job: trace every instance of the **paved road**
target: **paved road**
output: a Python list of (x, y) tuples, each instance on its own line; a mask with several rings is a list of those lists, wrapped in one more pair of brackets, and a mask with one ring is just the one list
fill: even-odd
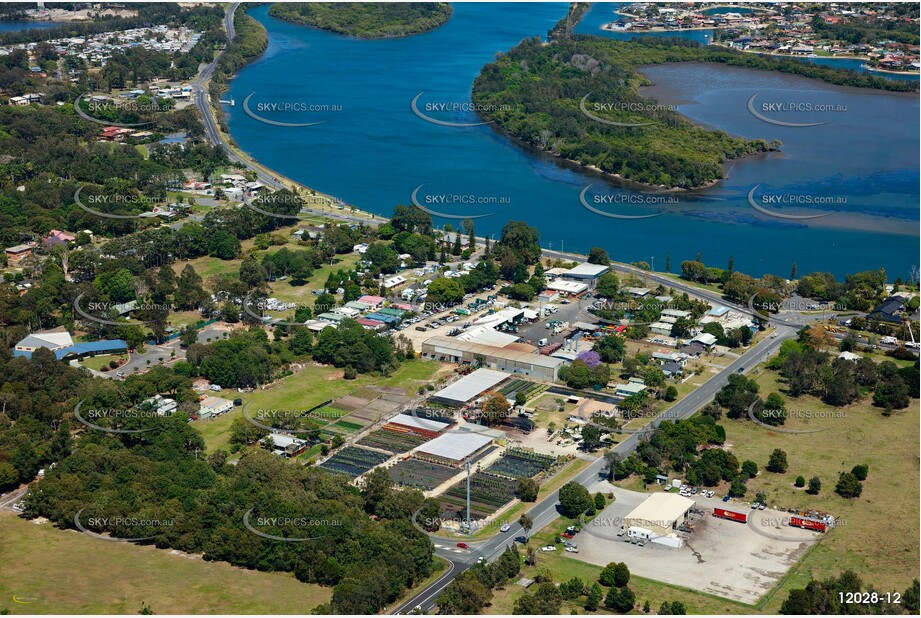
[[(796, 328), (780, 325), (777, 329), (777, 336), (765, 339), (753, 346), (744, 354), (683, 399), (654, 419), (641, 431), (627, 436), (611, 450), (625, 456), (635, 450), (644, 434), (665, 419), (672, 420), (688, 418), (715, 396), (716, 392), (726, 384), (730, 375), (740, 372), (745, 373), (779, 349), (784, 340), (796, 336)], [(406, 613), (418, 605), (427, 610), (433, 606), (438, 595), (458, 574), (475, 563), (482, 556), (491, 561), (500, 555), (515, 536), (524, 535), (524, 530), (515, 522), (509, 531), (478, 543), (470, 542), (471, 551), (467, 554), (459, 555), (448, 546), (436, 547), (436, 554), (451, 561), (451, 569), (440, 578), (397, 608), (394, 613)], [(528, 513), (534, 522), (533, 531), (540, 530), (557, 518), (558, 492), (554, 492), (535, 505)], [(589, 485), (598, 480), (604, 471), (605, 464), (604, 457), (599, 457), (573, 479), (580, 484)], [(443, 540), (437, 538), (436, 544)]]

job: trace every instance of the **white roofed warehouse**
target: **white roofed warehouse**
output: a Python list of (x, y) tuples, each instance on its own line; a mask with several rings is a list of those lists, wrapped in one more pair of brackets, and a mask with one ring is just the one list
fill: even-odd
[(474, 371), (434, 394), (429, 399), (442, 403), (456, 406), (465, 404), (509, 378), (509, 374), (499, 371), (481, 368)]
[(679, 525), (685, 522), (689, 511), (695, 504), (694, 500), (676, 494), (666, 493), (653, 493), (624, 518), (624, 529), (639, 528), (652, 532), (650, 539), (654, 541), (656, 536), (665, 536), (674, 534)]
[(413, 451), (414, 457), (452, 466), (460, 466), (469, 459), (480, 453), (493, 443), (492, 437), (479, 432), (452, 432), (446, 433), (417, 447)]

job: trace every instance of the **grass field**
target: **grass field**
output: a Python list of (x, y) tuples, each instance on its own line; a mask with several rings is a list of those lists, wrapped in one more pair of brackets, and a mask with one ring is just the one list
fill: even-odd
[[(330, 599), (332, 589), (300, 583), (290, 574), (250, 571), (221, 562), (206, 562), (199, 557), (128, 543), (101, 541), (77, 532), (60, 530), (47, 523), (40, 526), (3, 511), (0, 518), (0, 609), (15, 614), (137, 614), (145, 602), (156, 614), (302, 614)], [(12, 601), (13, 595), (22, 602)]]
[(109, 367), (109, 363), (114, 360), (120, 365), (128, 359), (127, 354), (113, 354), (111, 355), (100, 355), (83, 359), (80, 363), (83, 366), (93, 370), (99, 371), (104, 367), (108, 369)]
[[(354, 380), (342, 380), (342, 370), (326, 366), (311, 366), (298, 373), (283, 379), (280, 384), (267, 390), (240, 395), (245, 405), (249, 403), (251, 409), (286, 409), (307, 410), (328, 400), (343, 396), (364, 386), (402, 387), (410, 394), (415, 393), (418, 387), (428, 382), (443, 365), (437, 362), (415, 359), (403, 363), (398, 370), (388, 377), (360, 375)], [(191, 424), (202, 433), (209, 452), (219, 448), (227, 448), (229, 444), (229, 430), (234, 419), (242, 415), (242, 405), (216, 419), (195, 421)], [(253, 412), (247, 411), (252, 416)]]
[[(914, 398), (907, 410), (884, 417), (881, 410), (863, 402), (841, 409), (830, 407), (813, 397), (785, 398), (787, 410), (806, 410), (818, 415), (843, 411), (843, 417), (814, 419), (789, 418), (783, 428), (798, 429), (828, 428), (819, 433), (790, 435), (770, 431), (747, 421), (723, 421), (727, 431), (727, 440), (740, 462), (751, 458), (763, 472), (748, 482), (748, 498), (760, 490), (766, 493), (770, 505), (800, 508), (812, 508), (828, 512), (843, 520), (839, 528), (831, 531), (796, 568), (787, 582), (764, 610), (775, 614), (790, 588), (803, 587), (811, 576), (821, 578), (849, 569), (858, 572), (866, 583), (875, 585), (877, 589), (903, 591), (918, 574), (919, 555), (918, 454), (919, 432), (919, 402)], [(864, 463), (869, 465), (870, 472), (859, 498), (847, 500), (833, 492), (839, 473)], [(783, 392), (777, 373), (761, 369), (754, 377), (761, 387), (762, 398), (773, 392)], [(786, 474), (774, 474), (763, 470), (774, 448), (784, 449), (790, 465)], [(812, 496), (792, 486), (797, 474), (808, 480), (815, 475), (823, 482), (819, 495)]]

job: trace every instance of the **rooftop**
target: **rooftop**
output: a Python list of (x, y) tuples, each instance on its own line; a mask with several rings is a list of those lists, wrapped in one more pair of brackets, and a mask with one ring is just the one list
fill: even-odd
[(398, 414), (389, 420), (388, 423), (401, 425), (407, 427), (428, 431), (439, 432), (448, 427), (451, 424), (427, 419), (423, 421), (412, 415), (406, 414)]
[(440, 436), (417, 447), (412, 451), (458, 462), (462, 461), (483, 447), (491, 443), (493, 438), (477, 432), (451, 432)]
[(673, 522), (681, 518), (695, 504), (694, 500), (676, 494), (666, 493), (653, 493), (626, 516), (625, 520), (633, 519), (654, 522)]
[(511, 375), (504, 372), (480, 368), (434, 394), (434, 398), (465, 403), (498, 384)]
[(609, 267), (604, 265), (592, 264), (587, 262), (578, 265), (564, 273), (564, 276), (580, 278), (595, 278), (609, 271)]

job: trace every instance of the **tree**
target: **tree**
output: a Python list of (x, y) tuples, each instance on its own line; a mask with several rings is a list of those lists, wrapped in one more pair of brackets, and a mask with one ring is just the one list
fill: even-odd
[(198, 309), (204, 301), (207, 295), (202, 286), (202, 279), (197, 273), (191, 264), (187, 264), (181, 272), (177, 282), (177, 287), (174, 299), (177, 308), (181, 310), (187, 310)]
[(597, 611), (603, 595), (601, 587), (595, 582), (588, 591), (585, 603), (585, 609), (589, 611)]
[(491, 391), (484, 394), (484, 400), (481, 406), (482, 412), (482, 416), (487, 423), (495, 422), (507, 417), (510, 409), (509, 403), (503, 394), (495, 391)]
[(455, 279), (444, 277), (436, 278), (429, 286), (428, 291), (428, 299), (432, 302), (450, 305), (458, 303), (463, 299), (464, 291), (459, 282)]
[(519, 479), (515, 495), (524, 502), (535, 502), (537, 498), (539, 490), (539, 484), (534, 479), (526, 478), (524, 479)]
[(683, 603), (678, 601), (672, 602), (666, 601), (661, 605), (657, 614), (660, 615), (686, 615), (686, 609)]
[(617, 275), (613, 272), (607, 272), (600, 276), (597, 282), (595, 290), (595, 295), (604, 298), (613, 298), (617, 296), (619, 288), (619, 281)]
[(608, 266), (610, 263), (610, 259), (607, 252), (603, 248), (597, 247), (592, 247), (587, 258), (588, 263), (592, 264)]
[(902, 602), (905, 607), (910, 613), (917, 614), (919, 610), (919, 596), (921, 596), (921, 587), (919, 587), (919, 580), (914, 578), (912, 585), (906, 589), (902, 596)]
[(577, 598), (583, 594), (585, 590), (584, 582), (578, 577), (574, 577), (567, 582), (562, 583), (559, 588), (564, 599), (573, 599)]
[(800, 488), (804, 487), (806, 483), (805, 479), (802, 475), (798, 475), (800, 476), (797, 476), (794, 482), (795, 487)]
[(632, 610), (635, 604), (635, 595), (631, 589), (627, 587), (621, 588), (614, 587), (609, 590), (605, 598), (605, 606), (615, 610), (620, 613), (626, 613)]
[(586, 511), (589, 507), (593, 506), (593, 501), (590, 493), (584, 486), (574, 481), (572, 481), (560, 488), (559, 492), (560, 508), (563, 515), (572, 518), (579, 516)]
[(614, 586), (615, 576), (615, 570), (618, 563), (610, 562), (604, 567), (599, 575), (599, 583), (605, 586)]
[(181, 345), (187, 348), (197, 342), (197, 330), (193, 325), (189, 324), (184, 326), (180, 329), (179, 337)]
[(374, 469), (364, 477), (364, 483), (361, 494), (365, 504), (365, 511), (371, 514), (375, 514), (380, 506), (389, 498), (393, 490), (394, 484), (393, 480), (388, 472), (384, 469), (379, 467)]
[(625, 563), (620, 562), (615, 565), (614, 572), (614, 579), (613, 586), (622, 587), (626, 586), (630, 579), (630, 573), (629, 569)]
[(868, 473), (869, 468), (867, 464), (860, 464), (853, 467), (851, 473), (860, 481), (866, 480)]
[(492, 597), (492, 592), (480, 582), (478, 578), (470, 569), (459, 574), (445, 589), (436, 601), (439, 613), (451, 615), (465, 614), (470, 615), (479, 613), (490, 601)]
[(669, 385), (666, 390), (664, 397), (667, 402), (672, 402), (676, 400), (678, 396), (678, 391), (676, 387), (672, 385)]
[(596, 427), (592, 425), (585, 425), (582, 430), (582, 446), (587, 451), (592, 451), (600, 446), (601, 431)]
[(816, 495), (820, 492), (821, 488), (821, 481), (817, 476), (813, 476), (808, 483), (807, 493), (812, 495)]
[(605, 508), (606, 502), (604, 495), (600, 492), (597, 492), (594, 497), (594, 503), (596, 510), (600, 511)]
[(787, 455), (782, 449), (774, 449), (771, 454), (766, 468), (768, 471), (776, 473), (782, 473), (786, 472), (788, 466)]
[(839, 479), (835, 487), (835, 492), (841, 496), (849, 499), (859, 497), (862, 492), (862, 484), (854, 474), (849, 472), (840, 472)]
[(742, 474), (748, 478), (756, 478), (758, 471), (758, 467), (755, 461), (747, 460), (742, 463), (741, 468)]
[(497, 249), (501, 252), (509, 252), (515, 255), (527, 265), (535, 264), (540, 258), (542, 252), (539, 244), (540, 234), (537, 228), (529, 225), (523, 221), (509, 221), (503, 227)]
[(593, 345), (592, 350), (599, 354), (600, 359), (606, 363), (616, 363), (622, 361), (626, 352), (626, 341), (624, 337), (617, 335), (607, 335), (596, 340)]
[(518, 523), (523, 529), (526, 537), (533, 527), (534, 521), (527, 513), (523, 513), (518, 519)]
[(744, 496), (747, 490), (744, 481), (740, 478), (737, 477), (731, 481), (729, 490), (728, 492), (731, 497), (740, 497)]

